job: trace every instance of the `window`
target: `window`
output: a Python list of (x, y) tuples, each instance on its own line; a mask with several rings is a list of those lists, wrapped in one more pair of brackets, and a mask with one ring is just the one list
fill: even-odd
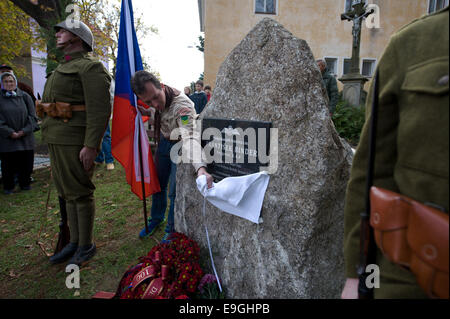
[(338, 74), (337, 73), (338, 65), (338, 59), (333, 57), (325, 57), (324, 60), (326, 61), (328, 70), (334, 75)]
[(276, 14), (276, 0), (255, 0), (255, 13), (264, 14)]
[(363, 59), (362, 62), (362, 75), (368, 77), (372, 77), (375, 69), (375, 65), (376, 61), (375, 59)]
[(350, 73), (351, 63), (351, 59), (349, 58), (344, 58), (343, 63), (343, 73), (344, 75)]
[(449, 5), (449, 0), (429, 0), (428, 13), (432, 13), (444, 8), (445, 7)]

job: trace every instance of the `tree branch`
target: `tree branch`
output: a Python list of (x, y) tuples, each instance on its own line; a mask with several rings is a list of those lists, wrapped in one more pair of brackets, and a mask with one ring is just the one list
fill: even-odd
[(35, 20), (42, 27), (49, 30), (52, 26), (53, 21), (57, 20), (59, 16), (58, 8), (56, 6), (56, 0), (39, 0), (35, 1), (25, 0), (8, 0), (11, 2)]

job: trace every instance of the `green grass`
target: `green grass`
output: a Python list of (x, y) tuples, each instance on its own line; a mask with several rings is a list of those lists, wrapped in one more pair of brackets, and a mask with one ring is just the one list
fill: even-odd
[[(39, 240), (45, 244), (48, 252), (52, 253), (56, 242), (59, 220), (59, 208), (56, 190), (50, 181), (50, 170), (46, 168), (35, 171), (33, 175), (35, 181), (30, 192), (18, 191), (11, 195), (0, 194), (0, 283), (0, 298), (91, 298), (93, 294), (101, 290), (114, 292), (124, 272), (132, 265), (137, 263), (137, 258), (146, 254), (154, 245), (158, 244), (163, 236), (164, 227), (160, 227), (152, 237), (141, 241), (138, 237), (139, 231), (144, 227), (143, 206), (138, 197), (132, 193), (125, 179), (125, 173), (120, 164), (116, 164), (116, 169), (108, 172), (104, 166), (97, 167), (94, 176), (96, 207), (94, 230), (94, 239), (97, 246), (97, 254), (80, 272), (80, 290), (66, 288), (66, 277), (70, 274), (65, 272), (66, 263), (54, 266), (49, 264), (48, 259), (36, 243), (41, 229)], [(46, 213), (46, 202), (49, 189), (51, 189), (48, 211)], [(148, 215), (150, 216), (151, 199), (147, 198)]]

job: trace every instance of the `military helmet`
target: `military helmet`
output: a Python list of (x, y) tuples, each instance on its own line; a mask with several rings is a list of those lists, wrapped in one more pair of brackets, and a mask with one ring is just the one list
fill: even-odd
[(82, 21), (74, 20), (70, 20), (68, 21), (67, 19), (63, 21), (54, 26), (54, 29), (57, 31), (62, 28), (70, 32), (79, 37), (82, 41), (86, 43), (89, 48), (88, 52), (93, 51), (94, 43), (94, 39), (93, 34), (89, 27), (84, 23)]

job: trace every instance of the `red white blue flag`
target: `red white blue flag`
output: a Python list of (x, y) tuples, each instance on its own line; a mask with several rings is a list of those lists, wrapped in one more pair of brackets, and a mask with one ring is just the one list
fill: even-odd
[[(136, 108), (137, 102), (137, 98), (131, 88), (130, 79), (136, 71), (143, 70), (143, 66), (141, 56), (134, 26), (133, 12), (131, 0), (122, 0), (119, 32), (117, 61), (116, 66), (115, 89), (112, 126), (112, 139), (111, 143), (113, 156), (119, 161), (124, 168), (126, 173), (126, 179), (132, 190), (141, 200), (146, 197), (152, 194), (160, 191), (160, 187), (148, 139), (141, 114)], [(144, 182), (144, 190), (143, 192), (142, 181)]]

